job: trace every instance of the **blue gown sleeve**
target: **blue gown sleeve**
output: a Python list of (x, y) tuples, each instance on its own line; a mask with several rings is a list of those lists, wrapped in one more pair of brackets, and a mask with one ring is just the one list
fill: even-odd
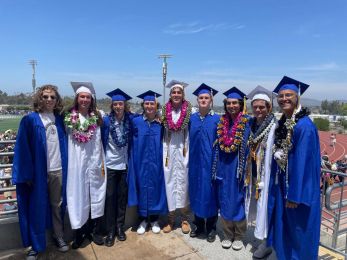
[(33, 181), (34, 177), (34, 171), (33, 160), (32, 156), (33, 152), (31, 149), (33, 146), (31, 141), (33, 137), (32, 128), (32, 123), (29, 116), (26, 116), (21, 120), (17, 136), (16, 141), (14, 152), (13, 167), (12, 171), (13, 175), (13, 183), (15, 184), (28, 182)]
[(287, 195), (287, 200), (299, 204), (303, 203), (308, 206), (312, 206), (314, 195), (315, 195), (316, 187), (319, 187), (320, 165), (320, 152), (319, 139), (317, 131), (313, 124), (309, 124), (305, 123), (299, 127), (294, 129), (293, 141), (295, 145), (293, 150), (289, 158), (289, 185)]

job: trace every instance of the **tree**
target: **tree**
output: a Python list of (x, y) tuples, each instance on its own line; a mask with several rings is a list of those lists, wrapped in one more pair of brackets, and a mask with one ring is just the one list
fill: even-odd
[(322, 100), (321, 107), (322, 111), (323, 109), (323, 113), (327, 113), (329, 104), (328, 100), (324, 100), (323, 102)]
[(323, 131), (329, 131), (329, 120), (321, 118), (315, 118), (313, 122), (314, 122), (314, 123), (318, 129), (318, 130)]

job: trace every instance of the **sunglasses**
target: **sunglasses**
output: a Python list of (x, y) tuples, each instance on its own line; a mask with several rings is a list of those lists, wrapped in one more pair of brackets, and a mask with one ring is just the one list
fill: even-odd
[(56, 98), (56, 96), (47, 95), (43, 95), (42, 98), (45, 100), (49, 100), (47, 99), (51, 98), (51, 100), (55, 100)]

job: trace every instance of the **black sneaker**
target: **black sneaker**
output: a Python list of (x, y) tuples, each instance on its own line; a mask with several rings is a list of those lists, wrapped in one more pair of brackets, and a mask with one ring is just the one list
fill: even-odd
[(37, 252), (32, 249), (31, 249), (27, 252), (26, 259), (27, 260), (34, 260), (38, 259), (38, 252)]
[(59, 238), (55, 238), (55, 242), (57, 247), (58, 247), (58, 251), (63, 252), (67, 252), (69, 249), (69, 247), (62, 237), (57, 237)]

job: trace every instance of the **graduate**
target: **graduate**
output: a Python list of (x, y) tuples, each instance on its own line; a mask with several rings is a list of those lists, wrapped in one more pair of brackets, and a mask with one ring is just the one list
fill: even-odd
[(224, 107), (225, 113), (220, 119), (217, 129), (217, 139), (215, 147), (215, 156), (214, 160), (213, 171), (217, 184), (219, 206), (224, 236), (222, 243), (222, 248), (229, 248), (231, 247), (235, 250), (241, 250), (243, 246), (242, 240), (247, 228), (244, 202), (244, 187), (245, 161), (247, 154), (247, 142), (250, 132), (249, 121), (249, 117), (246, 113), (246, 109), (245, 94), (235, 87), (233, 87), (224, 93), (227, 99), (224, 99)]
[(104, 206), (105, 202), (107, 174), (104, 165), (104, 153), (102, 143), (100, 127), (102, 124), (102, 118), (100, 112), (96, 109), (95, 91), (91, 82), (71, 82), (73, 88), (75, 92), (75, 98), (72, 107), (66, 115), (64, 121), (67, 129), (68, 137), (68, 168), (67, 191), (67, 203), (71, 226), (76, 231), (73, 243), (71, 248), (76, 249), (80, 247), (86, 238), (92, 239), (94, 220), (104, 215)]
[(16, 186), (16, 191), (18, 203), (18, 211), (19, 221), (23, 245), (25, 247), (31, 247), (27, 254), (27, 260), (37, 259), (39, 252), (43, 252), (46, 247), (46, 228), (53, 226), (53, 236), (59, 251), (66, 252), (69, 248), (67, 244), (64, 240), (63, 223), (66, 201), (67, 153), (66, 147), (65, 130), (61, 114), (63, 107), (62, 100), (58, 92), (58, 87), (51, 85), (44, 85), (37, 90), (34, 96), (33, 109), (35, 111), (27, 115), (22, 118), (18, 131), (14, 154), (13, 169), (13, 182)]
[(128, 181), (129, 186), (128, 201), (128, 206), (137, 206), (140, 223), (136, 232), (140, 235), (145, 233), (149, 222), (152, 232), (156, 234), (160, 233), (160, 227), (158, 221), (159, 215), (167, 214), (167, 205), (165, 189), (165, 185), (163, 167), (163, 153), (162, 146), (163, 128), (157, 117), (158, 104), (156, 98), (162, 95), (149, 90), (137, 97), (143, 99), (142, 108), (143, 106), (143, 115), (136, 117), (131, 120), (131, 146), (129, 162)]
[(204, 233), (206, 228), (208, 242), (214, 242), (216, 238), (216, 223), (218, 219), (218, 211), (215, 184), (212, 180), (213, 143), (216, 139), (217, 127), (220, 117), (212, 111), (213, 96), (219, 92), (203, 83), (193, 93), (197, 98), (199, 111), (193, 114), (190, 119), (189, 130), (189, 139), (190, 143), (189, 158), (189, 187), (190, 205), (191, 209), (194, 213), (194, 224), (190, 233), (190, 237), (196, 237)]
[(248, 224), (251, 224), (255, 221), (254, 237), (262, 241), (253, 255), (254, 258), (262, 259), (273, 251), (265, 245), (268, 231), (267, 205), (268, 199), (268, 190), (271, 171), (272, 155), (272, 149), (274, 141), (274, 134), (277, 120), (272, 112), (272, 101), (274, 94), (270, 91), (258, 85), (255, 89), (250, 92), (247, 96), (251, 101), (253, 116), (250, 121), (251, 131), (248, 141), (248, 145), (250, 152), (247, 157), (246, 164), (246, 174), (245, 183), (246, 189), (245, 207)]
[[(110, 107), (111, 112), (103, 117), (103, 124), (101, 128), (101, 132), (104, 150), (106, 155), (107, 179), (105, 209), (104, 216), (98, 219), (95, 233), (93, 241), (99, 245), (105, 245), (109, 247), (113, 246), (115, 241), (116, 235), (119, 241), (126, 241), (126, 235), (124, 231), (124, 227), (128, 193), (127, 175), (128, 161), (128, 154), (130, 134), (130, 121), (133, 116), (130, 112), (127, 101), (131, 100), (131, 97), (118, 88), (106, 94), (111, 98), (112, 102)], [(107, 233), (104, 241), (103, 237), (103, 233)]]
[(181, 229), (184, 234), (190, 233), (190, 226), (188, 221), (189, 207), (188, 180), (189, 141), (188, 126), (192, 109), (191, 103), (184, 98), (184, 89), (189, 84), (175, 80), (173, 80), (165, 86), (170, 89), (170, 99), (165, 105), (162, 110), (162, 121), (165, 128), (164, 132), (163, 151), (164, 156), (163, 158), (164, 166), (165, 182), (169, 212), (168, 217), (168, 221), (166, 225), (162, 230), (166, 233), (171, 232), (175, 223), (176, 211), (177, 209), (181, 216)]
[(278, 123), (278, 127), (275, 132), (274, 157), (271, 174), (268, 203), (269, 225), (269, 231), (268, 244), (273, 246), (276, 252), (278, 259), (318, 259), (318, 250), (320, 235), (320, 222), (321, 218), (320, 197), (320, 167), (321, 163), (319, 138), (317, 129), (309, 117), (309, 113), (308, 109), (301, 106), (300, 101), (300, 97), (309, 86), (303, 83), (285, 76), (274, 90), (278, 94), (277, 101), (283, 113)]

